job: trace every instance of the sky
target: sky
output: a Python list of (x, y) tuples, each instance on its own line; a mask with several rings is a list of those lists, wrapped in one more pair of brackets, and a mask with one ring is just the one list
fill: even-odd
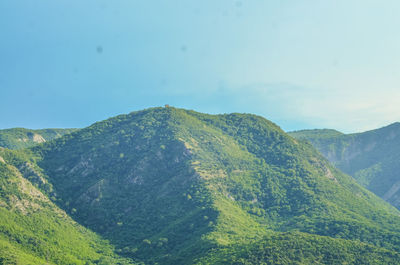
[(348, 133), (375, 129), (400, 120), (400, 1), (396, 0), (238, 0), (69, 0), (0, 0), (0, 128), (22, 127), (31, 128), (80, 128), (116, 115), (166, 104), (208, 113), (226, 113), (237, 112), (258, 114), (274, 122), (286, 131), (319, 128), (332, 128)]

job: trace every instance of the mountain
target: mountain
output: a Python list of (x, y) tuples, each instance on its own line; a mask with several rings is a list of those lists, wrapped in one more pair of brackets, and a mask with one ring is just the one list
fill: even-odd
[(11, 149), (20, 149), (30, 147), (35, 145), (41, 143), (57, 138), (77, 130), (78, 129), (44, 129), (36, 130), (21, 128), (13, 128), (11, 129), (4, 129), (0, 130), (0, 147)]
[(307, 140), (337, 167), (346, 173), (354, 177), (359, 183), (396, 207), (400, 210), (400, 123), (395, 123), (388, 126), (375, 130), (353, 134), (326, 134), (327, 130), (307, 130), (288, 133), (294, 137)]
[[(336, 169), (309, 144), (291, 137), (270, 121), (256, 115), (242, 114), (209, 115), (182, 109), (167, 107), (149, 109), (115, 117), (34, 147), (19, 151), (2, 150), (18, 155), (3, 158), (7, 165), (18, 171), (21, 180), (25, 181), (49, 199), (48, 203), (66, 213), (65, 219), (77, 221), (76, 228), (86, 229), (88, 237), (82, 242), (91, 242), (103, 239), (107, 240), (97, 253), (104, 259), (112, 258), (122, 263), (123, 257), (134, 263), (157, 264), (400, 264), (400, 212), (358, 184), (349, 176)], [(11, 246), (35, 253), (44, 260), (44, 253), (31, 251), (37, 243), (6, 240), (16, 232), (11, 229), (0, 234)], [(69, 246), (79, 236), (71, 233), (68, 242), (63, 246)], [(35, 229), (43, 229), (39, 222), (34, 222)], [(8, 172), (0, 174), (0, 179), (7, 179)], [(54, 249), (62, 250), (62, 246), (49, 244)], [(41, 211), (46, 218), (53, 213)], [(12, 194), (16, 190), (7, 188)], [(45, 240), (52, 240), (52, 234)], [(87, 244), (94, 248), (99, 245)]]

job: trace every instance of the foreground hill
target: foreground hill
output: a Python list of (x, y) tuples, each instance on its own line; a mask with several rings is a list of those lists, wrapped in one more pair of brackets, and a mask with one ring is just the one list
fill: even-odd
[(400, 264), (400, 219), (398, 211), (359, 185), (350, 177), (333, 168), (312, 146), (289, 136), (274, 124), (258, 116), (241, 114), (210, 115), (174, 108), (154, 108), (112, 118), (31, 149), (33, 163), (37, 164), (40, 177), (26, 177), (76, 221), (107, 239), (116, 247), (116, 252), (132, 260), (153, 264), (301, 264), (318, 262), (322, 264)]
[(78, 129), (44, 129), (36, 130), (21, 128), (14, 128), (10, 129), (4, 129), (0, 130), (0, 147), (11, 149), (20, 149), (24, 148), (31, 147), (40, 143), (46, 142), (62, 136), (77, 130)]
[(289, 133), (294, 137), (308, 140), (327, 158), (338, 168), (354, 177), (359, 183), (395, 206), (400, 209), (400, 123), (395, 123), (386, 127), (362, 133), (353, 134), (327, 133), (328, 130), (308, 130)]
[(40, 169), (33, 165), (27, 155), (23, 153), (0, 148), (0, 264), (127, 264), (131, 264), (127, 260), (116, 257), (112, 246), (97, 235), (73, 221), (67, 214), (53, 203), (27, 179), (40, 179)]

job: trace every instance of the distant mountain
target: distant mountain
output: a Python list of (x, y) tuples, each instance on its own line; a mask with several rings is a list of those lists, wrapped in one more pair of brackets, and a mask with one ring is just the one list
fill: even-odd
[(395, 123), (386, 127), (362, 133), (350, 134), (331, 133), (327, 135), (327, 130), (307, 130), (288, 133), (296, 138), (308, 140), (315, 147), (338, 168), (354, 177), (359, 183), (395, 206), (400, 209), (400, 123)]
[(343, 133), (336, 130), (330, 129), (315, 129), (313, 130), (302, 130), (298, 131), (290, 132), (288, 134), (298, 139), (304, 139), (311, 140), (314, 142), (321, 139), (328, 139), (344, 135)]
[(0, 147), (11, 149), (20, 149), (34, 146), (34, 145), (48, 141), (62, 136), (65, 134), (70, 133), (78, 129), (44, 129), (36, 130), (21, 128), (13, 128), (11, 129), (6, 129), (0, 130)]

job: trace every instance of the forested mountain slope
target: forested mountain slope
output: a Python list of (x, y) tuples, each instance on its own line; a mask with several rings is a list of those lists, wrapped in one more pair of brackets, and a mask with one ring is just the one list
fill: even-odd
[(294, 137), (308, 140), (327, 158), (338, 168), (354, 177), (359, 183), (395, 206), (400, 209), (400, 123), (395, 123), (386, 127), (362, 133), (352, 134), (334, 134), (326, 135), (326, 130), (308, 130), (289, 133)]

